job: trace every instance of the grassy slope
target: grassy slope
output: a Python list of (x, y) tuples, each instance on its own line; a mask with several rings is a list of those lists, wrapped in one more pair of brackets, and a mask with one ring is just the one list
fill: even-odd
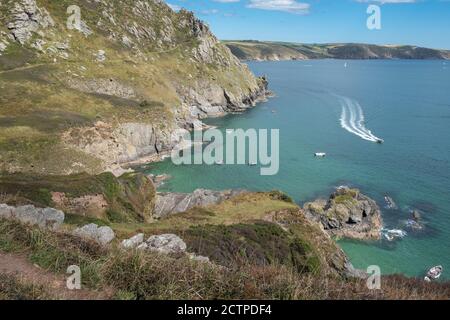
[[(233, 59), (226, 48), (218, 43), (214, 49), (213, 63), (200, 62), (194, 59), (192, 51), (199, 46), (199, 39), (192, 34), (191, 26), (182, 24), (192, 18), (188, 12), (175, 13), (165, 5), (149, 2), (153, 15), (151, 19), (133, 13), (134, 0), (109, 2), (116, 25), (103, 17), (103, 29), (96, 26), (104, 9), (103, 5), (83, 0), (75, 1), (61, 1), (37, 0), (38, 5), (47, 9), (55, 22), (55, 27), (45, 30), (46, 47), (69, 41), (68, 58), (64, 59), (57, 54), (43, 54), (31, 47), (32, 42), (42, 37), (36, 35), (24, 46), (12, 42), (0, 58), (0, 171), (28, 171), (43, 174), (67, 174), (78, 170), (73, 165), (82, 166), (91, 173), (97, 173), (102, 169), (97, 159), (61, 145), (60, 134), (71, 127), (88, 126), (99, 120), (114, 124), (132, 121), (150, 123), (161, 129), (169, 127), (176, 121), (174, 113), (180, 106), (182, 100), (177, 92), (179, 86), (189, 86), (196, 80), (217, 84), (231, 93), (248, 91), (256, 86), (256, 80), (247, 69), (232, 64)], [(68, 80), (84, 82), (92, 79), (111, 79), (133, 89), (137, 93), (134, 98), (121, 98), (83, 92), (68, 87)], [(82, 18), (95, 33), (87, 37), (77, 31), (66, 29), (67, 7), (76, 3), (81, 7)], [(151, 28), (156, 34), (156, 40), (142, 39), (139, 44), (124, 28), (134, 22), (139, 26)], [(118, 40), (112, 40), (107, 37), (113, 32), (127, 35), (137, 43), (134, 48), (127, 47)], [(8, 10), (15, 1), (2, 5), (0, 16), (0, 31), (8, 32), (5, 26), (9, 20)], [(175, 27), (167, 42), (157, 43), (167, 27), (163, 18), (168, 20)], [(107, 59), (104, 63), (98, 63), (93, 55), (99, 50), (105, 50)]]
[(223, 41), (240, 60), (271, 60), (274, 55), (285, 58), (279, 60), (291, 60), (293, 56), (296, 59), (323, 59), (327, 58), (346, 59), (388, 59), (392, 58), (403, 59), (450, 59), (450, 51), (422, 48), (411, 46), (384, 46), (364, 44), (305, 44), (277, 42), (239, 41)]

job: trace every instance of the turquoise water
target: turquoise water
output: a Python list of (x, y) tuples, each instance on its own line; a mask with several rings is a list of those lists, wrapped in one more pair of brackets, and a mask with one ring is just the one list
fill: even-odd
[[(399, 272), (411, 276), (421, 276), (428, 267), (440, 264), (444, 266), (446, 278), (450, 279), (450, 66), (441, 61), (348, 61), (346, 68), (343, 61), (324, 60), (320, 61), (274, 62), (251, 63), (250, 68), (258, 75), (267, 74), (276, 97), (241, 115), (231, 115), (218, 119), (209, 119), (206, 123), (218, 126), (223, 130), (237, 128), (280, 128), (280, 172), (274, 176), (259, 176), (259, 167), (237, 166), (213, 166), (197, 165), (176, 167), (169, 161), (150, 165), (145, 169), (153, 173), (167, 173), (174, 177), (163, 186), (165, 190), (187, 192), (200, 188), (220, 189), (241, 188), (252, 190), (283, 190), (301, 204), (321, 196), (327, 196), (337, 185), (348, 185), (357, 187), (384, 206), (383, 196), (388, 193), (399, 206), (399, 210), (383, 209), (383, 218), (387, 228), (402, 228), (402, 221), (410, 217), (410, 208), (420, 209), (427, 226), (423, 232), (409, 232), (407, 237), (394, 243), (380, 242), (367, 243), (352, 241), (340, 242), (356, 267), (365, 268), (369, 265), (379, 265), (385, 274)], [(312, 155), (316, 152), (327, 152), (328, 158), (318, 160)], [(384, 139), (385, 143), (381, 145), (370, 141), (375, 137)], [(345, 108), (346, 121), (341, 121)], [(363, 115), (366, 122), (359, 122)]]

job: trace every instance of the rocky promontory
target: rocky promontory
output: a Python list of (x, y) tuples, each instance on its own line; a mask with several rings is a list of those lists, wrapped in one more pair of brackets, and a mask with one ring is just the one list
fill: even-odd
[(380, 239), (381, 235), (382, 223), (381, 212), (375, 201), (364, 195), (358, 190), (345, 187), (339, 187), (327, 200), (321, 199), (304, 204), (305, 214), (309, 220), (318, 222), (322, 225), (323, 229), (332, 236), (339, 238), (346, 238), (364, 240), (375, 240)]
[(217, 204), (223, 201), (228, 200), (240, 194), (246, 193), (245, 191), (237, 190), (217, 191), (201, 189), (197, 189), (192, 193), (158, 193), (156, 197), (156, 202), (153, 216), (156, 218), (161, 218), (173, 214), (184, 212), (194, 207), (204, 207)]

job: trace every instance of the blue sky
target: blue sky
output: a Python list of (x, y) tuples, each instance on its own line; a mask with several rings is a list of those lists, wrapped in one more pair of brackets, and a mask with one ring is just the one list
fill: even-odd
[[(450, 0), (165, 0), (171, 5), (176, 8), (182, 7), (195, 12), (197, 16), (208, 23), (215, 34), (221, 39), (242, 39), (288, 41), (304, 43), (355, 42), (382, 44), (407, 44), (446, 49), (450, 49)], [(381, 30), (369, 30), (365, 24), (369, 15), (365, 12), (370, 4), (378, 4), (381, 9)]]

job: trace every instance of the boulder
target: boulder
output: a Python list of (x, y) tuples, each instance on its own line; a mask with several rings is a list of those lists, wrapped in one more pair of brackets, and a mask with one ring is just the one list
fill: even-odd
[(187, 247), (186, 243), (182, 239), (176, 235), (172, 234), (164, 234), (162, 235), (151, 236), (146, 242), (148, 246), (148, 250), (155, 251), (166, 254), (173, 253), (183, 253), (186, 251)]
[(138, 234), (129, 239), (125, 240), (123, 240), (121, 244), (122, 248), (127, 249), (132, 249), (137, 248), (144, 243), (144, 234), (142, 233), (140, 234)]
[(51, 208), (37, 208), (32, 205), (21, 206), (16, 208), (4, 204), (0, 204), (0, 218), (12, 219), (28, 224), (32, 225), (36, 225), (40, 227), (52, 230), (56, 230), (63, 224), (65, 217), (64, 213), (62, 211)]
[(75, 229), (73, 233), (74, 235), (85, 238), (90, 239), (104, 246), (108, 244), (113, 241), (115, 237), (115, 233), (111, 228), (106, 226), (100, 227), (95, 224), (89, 224), (79, 228)]
[(5, 204), (0, 204), (0, 218), (10, 219), (12, 217), (13, 211), (16, 209)]

